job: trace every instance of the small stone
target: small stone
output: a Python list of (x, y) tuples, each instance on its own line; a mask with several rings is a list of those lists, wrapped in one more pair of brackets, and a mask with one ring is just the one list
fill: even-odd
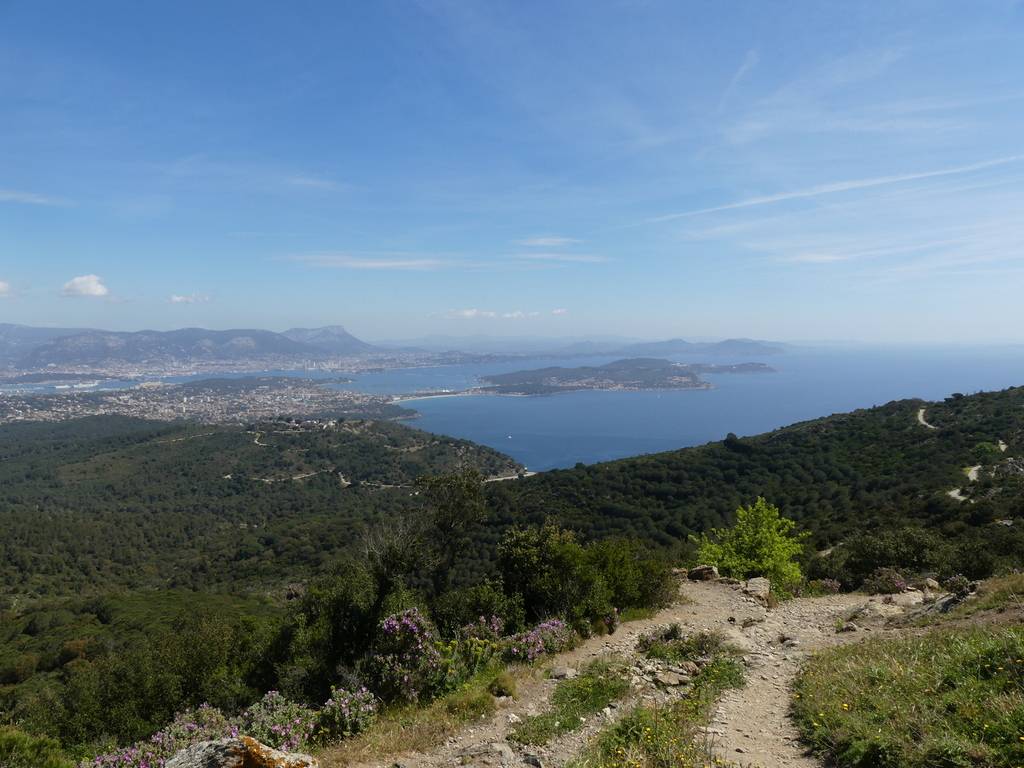
[(555, 666), (557, 667), (552, 667), (549, 674), (550, 678), (558, 680), (565, 679), (571, 679), (577, 677), (577, 671), (575, 668), (564, 666)]
[(534, 754), (528, 753), (523, 756), (523, 762), (536, 768), (544, 768), (544, 764), (541, 758)]

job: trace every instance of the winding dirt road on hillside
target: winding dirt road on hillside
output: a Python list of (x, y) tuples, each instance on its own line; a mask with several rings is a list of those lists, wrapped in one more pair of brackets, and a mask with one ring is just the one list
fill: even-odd
[(718, 631), (743, 653), (748, 673), (745, 687), (725, 693), (705, 733), (714, 754), (730, 764), (768, 768), (818, 768), (819, 762), (807, 755), (797, 740), (797, 732), (787, 715), (791, 699), (790, 687), (801, 662), (815, 650), (861, 639), (881, 630), (861, 629), (855, 632), (836, 633), (836, 621), (864, 605), (879, 618), (902, 610), (861, 594), (793, 599), (770, 611), (737, 586), (715, 581), (682, 584), (680, 601), (648, 620), (626, 623), (614, 635), (590, 638), (574, 651), (554, 657), (548, 666), (576, 668), (595, 658), (611, 655), (622, 657), (633, 666), (633, 693), (616, 707), (592, 718), (580, 728), (541, 747), (522, 747), (508, 739), (515, 724), (523, 718), (546, 710), (557, 681), (536, 674), (520, 685), (517, 698), (507, 700), (490, 719), (465, 726), (444, 743), (425, 752), (397, 752), (372, 762), (352, 762), (341, 750), (320, 755), (324, 768), (358, 765), (362, 768), (438, 768), (459, 765), (516, 767), (537, 759), (546, 767), (560, 768), (573, 760), (590, 739), (637, 704), (662, 703), (686, 694), (680, 689), (652, 685), (637, 675), (636, 670), (647, 662), (637, 655), (636, 642), (641, 634), (677, 621), (688, 631)]

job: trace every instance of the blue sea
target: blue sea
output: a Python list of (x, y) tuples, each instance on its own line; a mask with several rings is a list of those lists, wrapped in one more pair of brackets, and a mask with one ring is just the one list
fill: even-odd
[[(407, 424), (425, 430), (472, 440), (507, 453), (532, 470), (552, 469), (698, 445), (723, 438), (727, 434), (754, 435), (796, 422), (904, 398), (941, 399), (955, 392), (967, 393), (1024, 385), (1024, 346), (1004, 347), (886, 348), (791, 348), (782, 354), (757, 359), (675, 358), (691, 362), (764, 362), (776, 369), (776, 373), (707, 375), (715, 388), (708, 390), (633, 392), (586, 391), (534, 397), (463, 396), (412, 400), (403, 404), (421, 414)], [(495, 363), (402, 369), (365, 374), (339, 374), (354, 381), (328, 385), (378, 394), (404, 394), (427, 391), (462, 390), (477, 385), (482, 375), (541, 367), (597, 365), (612, 361), (613, 357), (578, 357), (562, 359), (543, 357)], [(337, 378), (339, 373), (266, 370), (263, 374)], [(135, 382), (102, 381), (97, 389), (128, 387)], [(200, 380), (196, 377), (175, 377), (167, 381)], [(54, 391), (49, 385), (36, 391)]]
[[(616, 392), (586, 391), (534, 397), (469, 396), (415, 400), (405, 404), (422, 414), (409, 424), (428, 431), (469, 439), (501, 450), (535, 471), (693, 446), (723, 438), (729, 431), (745, 437), (804, 420), (906, 398), (941, 399), (955, 392), (968, 393), (1024, 385), (1024, 347), (938, 349), (886, 349), (800, 350), (762, 359), (778, 371), (770, 374), (726, 374), (707, 377), (715, 389), (653, 392)], [(430, 388), (462, 388), (472, 385), (478, 375), (552, 365), (571, 366), (607, 362), (612, 358), (556, 360), (549, 359), (477, 366), (453, 366), (360, 376), (349, 387), (375, 392), (407, 392)]]

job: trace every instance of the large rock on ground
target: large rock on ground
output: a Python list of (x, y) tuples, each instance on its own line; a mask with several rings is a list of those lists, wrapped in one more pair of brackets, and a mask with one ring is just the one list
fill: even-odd
[(767, 604), (771, 590), (771, 585), (769, 579), (762, 577), (756, 577), (748, 580), (743, 587), (743, 592), (754, 597), (763, 604)]
[(201, 742), (179, 752), (166, 763), (165, 768), (319, 768), (319, 761), (307, 755), (282, 752), (271, 748), (250, 737)]
[(690, 569), (687, 573), (687, 579), (695, 581), (705, 581), (717, 579), (719, 575), (717, 567), (713, 565), (700, 565)]
[(466, 766), (477, 766), (491, 768), (510, 768), (518, 763), (515, 753), (507, 743), (501, 742), (481, 743), (458, 752), (459, 764)]

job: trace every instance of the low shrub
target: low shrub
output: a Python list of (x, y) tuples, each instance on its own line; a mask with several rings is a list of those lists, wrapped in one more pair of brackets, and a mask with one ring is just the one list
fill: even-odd
[(434, 631), (427, 619), (417, 608), (410, 608), (400, 613), (389, 616), (381, 622), (373, 653), (367, 665), (375, 692), (386, 701), (414, 702), (431, 697), (444, 677), (441, 655), (435, 643)]
[(528, 631), (512, 636), (505, 641), (505, 658), (509, 661), (531, 662), (545, 655), (559, 653), (571, 649), (577, 643), (577, 635), (564, 621), (553, 619), (539, 624)]
[(332, 689), (331, 695), (318, 714), (316, 724), (317, 736), (319, 740), (336, 740), (352, 736), (370, 727), (377, 718), (377, 699), (364, 686), (354, 690), (346, 690)]
[(64, 756), (58, 742), (49, 738), (30, 735), (12, 727), (0, 726), (0, 765), (4, 768), (72, 768), (72, 762)]
[(488, 686), (488, 690), (494, 697), (514, 697), (517, 692), (517, 686), (515, 678), (506, 671), (502, 671), (495, 676)]
[(714, 529), (698, 538), (698, 558), (703, 562), (715, 564), (723, 575), (739, 579), (763, 576), (770, 580), (774, 593), (783, 597), (789, 596), (801, 584), (802, 574), (798, 561), (804, 550), (804, 542), (810, 533), (796, 533), (796, 522), (781, 516), (780, 509), (759, 497), (753, 505), (737, 508), (735, 525), (726, 529)]
[(895, 569), (888, 567), (882, 567), (875, 570), (861, 585), (861, 590), (870, 594), (890, 594), (901, 593), (907, 590), (908, 586), (906, 579)]
[(641, 635), (637, 643), (637, 649), (649, 658), (663, 660), (677, 663), (684, 661), (696, 662), (708, 660), (713, 656), (726, 650), (725, 640), (720, 634), (712, 632), (698, 632), (684, 637), (678, 624), (673, 624), (666, 628)]
[(961, 574), (957, 574), (943, 580), (941, 585), (943, 589), (959, 598), (965, 598), (973, 591), (974, 585), (968, 578)]
[(182, 749), (203, 741), (219, 739), (237, 733), (237, 728), (216, 708), (203, 705), (194, 710), (188, 710), (176, 716), (172, 722), (146, 740), (112, 752), (99, 755), (81, 764), (82, 768), (151, 768), (159, 765)]
[(448, 591), (438, 597), (433, 606), (433, 615), (442, 636), (449, 638), (457, 636), (462, 628), (479, 621), (480, 617), (494, 617), (502, 621), (503, 631), (520, 631), (525, 624), (523, 600), (518, 594), (506, 595), (500, 583), (485, 582), (478, 585)]
[(247, 709), (239, 719), (238, 731), (252, 737), (269, 746), (286, 751), (295, 751), (307, 748), (311, 743), (317, 723), (317, 713), (304, 705), (291, 701), (277, 691), (269, 691), (262, 698)]

